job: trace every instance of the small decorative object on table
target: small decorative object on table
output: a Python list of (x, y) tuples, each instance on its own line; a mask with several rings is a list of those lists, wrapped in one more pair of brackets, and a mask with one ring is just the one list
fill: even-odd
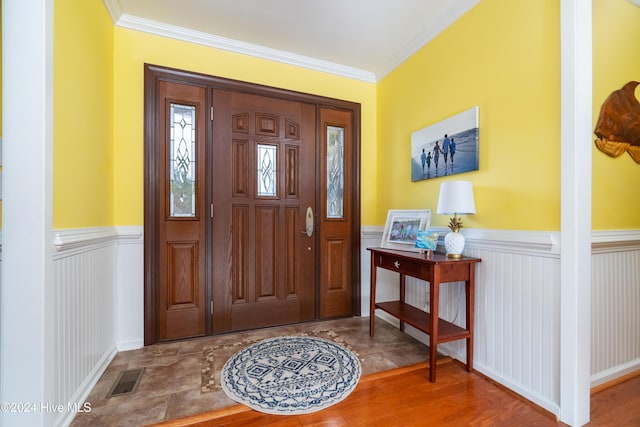
[(420, 230), (418, 234), (415, 246), (416, 248), (420, 249), (420, 253), (426, 253), (429, 257), (432, 252), (436, 250), (437, 246), (438, 236), (438, 232), (429, 232), (425, 230)]
[(420, 252), (416, 245), (417, 236), (419, 232), (425, 230), (429, 227), (431, 215), (431, 210), (427, 209), (423, 210), (388, 210), (387, 218), (381, 243), (381, 247), (406, 251)]
[(441, 184), (437, 213), (440, 214), (452, 214), (455, 216), (450, 219), (449, 227), (452, 231), (446, 235), (444, 240), (447, 257), (452, 258), (461, 258), (465, 243), (465, 237), (459, 232), (462, 227), (462, 220), (456, 215), (461, 214), (475, 214), (475, 205), (472, 184), (468, 181), (449, 181)]

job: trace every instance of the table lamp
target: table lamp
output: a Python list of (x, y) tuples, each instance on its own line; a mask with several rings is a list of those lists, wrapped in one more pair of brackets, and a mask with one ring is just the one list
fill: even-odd
[(475, 214), (475, 207), (472, 183), (468, 181), (449, 181), (441, 183), (437, 212), (439, 214), (452, 214), (455, 216), (450, 219), (449, 228), (452, 230), (446, 235), (444, 240), (447, 257), (452, 258), (461, 258), (465, 243), (465, 237), (459, 232), (462, 227), (462, 221), (457, 215), (462, 215)]

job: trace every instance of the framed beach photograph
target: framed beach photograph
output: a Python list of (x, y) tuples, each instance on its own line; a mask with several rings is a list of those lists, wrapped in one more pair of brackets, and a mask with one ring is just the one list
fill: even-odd
[(421, 250), (415, 247), (418, 236), (418, 232), (426, 230), (429, 226), (431, 217), (431, 210), (389, 210), (387, 216), (386, 222), (382, 238), (381, 247), (385, 248), (416, 252)]
[(411, 178), (413, 182), (479, 170), (479, 135), (478, 108), (477, 106), (412, 133), (411, 140)]

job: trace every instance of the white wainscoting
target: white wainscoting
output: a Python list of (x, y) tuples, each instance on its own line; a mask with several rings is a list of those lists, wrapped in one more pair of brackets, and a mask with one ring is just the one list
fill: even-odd
[(116, 249), (115, 283), (116, 313), (116, 343), (118, 351), (125, 351), (144, 347), (144, 251), (143, 226), (133, 226), (131, 227), (117, 227), (118, 239)]
[[(558, 413), (559, 402), (560, 336), (560, 308), (559, 233), (541, 232), (466, 229), (466, 254), (482, 258), (476, 276), (474, 365), (476, 369), (553, 413)], [(117, 352), (143, 346), (143, 227), (131, 227), (107, 227), (56, 231), (54, 245), (56, 325), (55, 331), (56, 402), (83, 402)], [(640, 231), (593, 232), (592, 279), (592, 386), (640, 369)], [(370, 252), (365, 248), (380, 245), (383, 227), (363, 227), (361, 236), (362, 276), (362, 315), (368, 316), (370, 292)], [(461, 325), (465, 324), (463, 289), (461, 283), (442, 286), (440, 304), (442, 316)], [(378, 270), (378, 301), (395, 299), (397, 294), (397, 274), (388, 271)], [(407, 278), (407, 302), (424, 309), (428, 304), (428, 288), (422, 281)], [(465, 347), (461, 341), (438, 346), (455, 358), (465, 361)], [(74, 414), (59, 414), (55, 425), (67, 425)], [(428, 336), (408, 327), (408, 333), (427, 344)], [(443, 236), (448, 230), (439, 229)]]
[[(559, 414), (560, 386), (560, 251), (559, 233), (553, 232), (466, 229), (467, 242), (465, 254), (483, 259), (476, 269), (474, 368), (555, 414)], [(640, 234), (635, 231), (594, 232), (592, 300), (592, 386), (605, 382), (640, 368)], [(440, 313), (442, 317), (460, 325), (465, 323), (464, 292), (462, 282), (441, 286)], [(362, 314), (369, 313), (370, 254), (365, 248), (380, 245), (382, 227), (362, 227)], [(420, 280), (407, 278), (407, 302), (424, 310), (429, 304), (428, 285)], [(397, 273), (378, 269), (378, 302), (397, 298)], [(467, 358), (464, 341), (442, 344), (438, 349), (463, 362)], [(407, 333), (428, 344), (428, 336), (412, 328), (407, 328)], [(397, 321), (379, 310), (376, 315), (397, 325)], [(437, 229), (443, 237), (449, 229)]]
[(601, 231), (592, 233), (592, 308), (591, 319), (592, 323), (591, 342), (591, 385), (595, 386), (612, 380), (633, 371), (640, 370), (640, 230), (630, 231)]
[[(48, 302), (55, 306), (54, 359), (55, 372), (54, 377), (55, 390), (54, 401), (65, 405), (69, 402), (83, 403), (91, 390), (116, 353), (114, 326), (115, 322), (114, 299), (115, 243), (117, 236), (115, 230), (110, 228), (93, 228), (89, 229), (59, 230), (55, 232), (54, 245), (56, 249), (54, 256), (54, 288), (55, 301)], [(68, 425), (75, 414), (71, 412), (64, 412), (56, 415), (55, 425)]]
[[(143, 319), (142, 289), (142, 227), (99, 227), (82, 229), (56, 230), (54, 240), (55, 301), (49, 302), (55, 306), (55, 337), (54, 341), (55, 391), (54, 402), (60, 402), (66, 406), (69, 402), (82, 404), (120, 347), (133, 347), (142, 347)], [(55, 426), (69, 425), (75, 414), (71, 412), (56, 414)]]

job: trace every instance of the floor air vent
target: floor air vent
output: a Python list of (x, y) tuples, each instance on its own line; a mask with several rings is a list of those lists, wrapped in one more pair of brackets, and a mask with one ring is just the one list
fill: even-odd
[(133, 393), (135, 390), (144, 372), (144, 367), (139, 369), (135, 369), (122, 371), (119, 376), (111, 390), (106, 397), (111, 397)]

